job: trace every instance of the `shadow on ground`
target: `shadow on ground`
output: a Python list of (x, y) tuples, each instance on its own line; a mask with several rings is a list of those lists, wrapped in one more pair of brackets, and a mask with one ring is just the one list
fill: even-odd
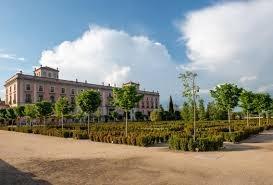
[(51, 185), (49, 182), (39, 179), (34, 175), (31, 173), (27, 173), (23, 172), (12, 166), (6, 162), (0, 159), (0, 184), (3, 185), (23, 185), (21, 184), (30, 185)]

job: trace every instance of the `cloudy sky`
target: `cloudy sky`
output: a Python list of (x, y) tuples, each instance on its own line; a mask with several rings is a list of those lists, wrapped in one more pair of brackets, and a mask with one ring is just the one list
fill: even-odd
[(250, 90), (273, 93), (273, 78), (271, 74), (273, 67), (273, 28), (272, 23), (273, 11), (273, 0), (261, 0), (227, 1), (220, 0), (186, 1), (160, 1), (156, 0), (144, 1), (123, 0), (111, 1), (101, 0), (68, 2), (59, 0), (39, 2), (29, 0), (24, 1), (2, 1), (0, 8), (0, 97), (4, 97), (3, 85), (5, 80), (21, 69), (25, 73), (32, 73), (33, 67), (42, 64), (60, 69), (60, 77), (66, 79), (73, 80), (77, 78), (81, 81), (86, 80), (91, 83), (120, 84), (130, 80), (140, 83), (142, 89), (159, 91), (161, 95), (161, 103), (166, 104), (170, 94), (174, 97), (177, 104), (181, 104), (181, 83), (177, 77), (179, 73), (188, 70), (193, 70), (198, 73), (198, 83), (201, 88), (200, 95), (208, 100), (208, 91), (218, 84), (226, 82), (232, 82)]

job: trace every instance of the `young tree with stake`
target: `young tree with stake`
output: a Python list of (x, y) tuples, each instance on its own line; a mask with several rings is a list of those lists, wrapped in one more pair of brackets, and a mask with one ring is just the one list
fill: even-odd
[(255, 96), (254, 96), (255, 94), (253, 92), (249, 91), (243, 90), (239, 98), (239, 103), (240, 101), (239, 105), (243, 110), (246, 114), (247, 118), (247, 126), (249, 126), (249, 113), (252, 113), (253, 112), (255, 108), (253, 102)]
[(262, 112), (267, 112), (267, 114), (270, 109), (271, 104), (271, 100), (272, 101), (269, 94), (265, 93), (258, 93), (254, 95), (254, 98), (253, 103), (255, 107), (255, 111), (259, 114), (259, 126), (261, 126), (261, 118), (260, 120)]
[(129, 111), (135, 107), (136, 107), (136, 105), (143, 97), (143, 95), (139, 95), (137, 91), (137, 89), (135, 85), (127, 85), (120, 88), (114, 88), (113, 91), (113, 104), (118, 107), (124, 110), (125, 111), (126, 119), (126, 131), (125, 129), (126, 136), (127, 138), (128, 126), (128, 111)]
[(90, 132), (90, 118), (91, 114), (92, 114), (97, 110), (101, 103), (101, 96), (99, 92), (97, 91), (91, 90), (87, 90), (82, 92), (77, 96), (77, 102), (82, 111), (88, 114), (88, 135)]
[(187, 71), (183, 74), (180, 74), (179, 77), (182, 80), (184, 89), (183, 93), (182, 93), (184, 97), (188, 98), (189, 104), (192, 105), (193, 105), (193, 120), (194, 130), (194, 134), (193, 138), (195, 142), (196, 136), (196, 102), (197, 94), (199, 91), (199, 86), (196, 85), (196, 83), (197, 73), (191, 72), (192, 71)]
[(47, 117), (52, 114), (53, 110), (52, 105), (51, 103), (46, 101), (41, 101), (43, 102), (39, 102), (35, 104), (36, 106), (37, 111), (38, 115), (39, 116), (43, 118), (44, 126), (46, 126), (46, 117)]
[(228, 112), (229, 131), (230, 133), (231, 131), (231, 124), (230, 117), (231, 112), (238, 104), (240, 95), (242, 91), (242, 89), (237, 87), (237, 85), (227, 83), (222, 85), (216, 86), (215, 90), (212, 90), (210, 91), (211, 95), (215, 100), (220, 109), (224, 110)]
[(60, 97), (55, 104), (54, 109), (56, 115), (59, 119), (61, 116), (62, 130), (63, 132), (64, 120), (64, 115), (69, 113), (70, 111), (69, 103), (67, 98), (65, 97)]

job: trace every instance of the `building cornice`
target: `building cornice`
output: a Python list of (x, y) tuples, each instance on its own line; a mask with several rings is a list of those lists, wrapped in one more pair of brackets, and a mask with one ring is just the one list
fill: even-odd
[[(43, 82), (59, 83), (67, 85), (82, 87), (97, 89), (111, 90), (116, 87), (111, 86), (109, 85), (107, 86), (103, 85), (93, 84), (85, 82), (81, 82), (68, 80), (59, 79), (44, 77), (30, 75), (19, 73), (16, 74), (7, 80), (5, 82), (5, 87), (9, 85), (11, 83), (18, 79), (31, 80)], [(148, 91), (138, 90), (139, 93), (150, 95), (154, 95), (159, 96), (159, 94), (158, 92), (154, 92)], [(120, 88), (119, 86), (118, 88)]]

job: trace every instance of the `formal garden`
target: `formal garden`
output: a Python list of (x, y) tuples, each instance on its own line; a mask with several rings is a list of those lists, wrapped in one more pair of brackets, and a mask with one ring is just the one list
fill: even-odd
[[(186, 99), (183, 105), (179, 110), (175, 110), (171, 96), (169, 102), (168, 111), (161, 106), (150, 114), (147, 120), (142, 114), (136, 115), (137, 120), (128, 122), (128, 114), (142, 98), (144, 96), (138, 93), (136, 87), (133, 85), (113, 89), (113, 97), (110, 103), (114, 108), (107, 119), (102, 120), (98, 110), (101, 103), (100, 93), (98, 91), (88, 90), (81, 92), (76, 98), (76, 103), (69, 103), (66, 97), (62, 97), (54, 104), (44, 101), (33, 104), (0, 110), (0, 129), (4, 130), (76, 139), (88, 139), (92, 141), (116, 144), (122, 144), (147, 147), (159, 144), (168, 144), (169, 148), (173, 150), (192, 151), (211, 151), (220, 150), (223, 146), (223, 142), (231, 142), (236, 143), (251, 136), (272, 128), (273, 124), (271, 117), (273, 106), (272, 99), (268, 93), (256, 93), (242, 89), (233, 84), (223, 84), (210, 91), (211, 97), (215, 100), (207, 103), (206, 109), (203, 101), (198, 95), (199, 88), (195, 83), (196, 74), (188, 72), (180, 76), (183, 81), (184, 90), (183, 95)], [(115, 108), (123, 110), (124, 114), (119, 116)], [(234, 111), (235, 108), (240, 108), (239, 111)]]

